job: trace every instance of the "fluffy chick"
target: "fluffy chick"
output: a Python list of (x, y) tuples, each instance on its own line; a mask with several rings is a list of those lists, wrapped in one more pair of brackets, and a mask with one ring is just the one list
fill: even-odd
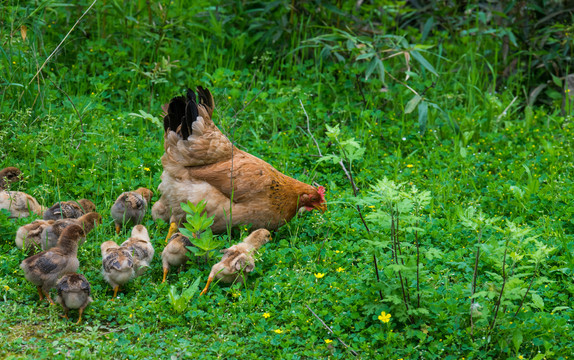
[(215, 277), (226, 283), (232, 283), (236, 281), (243, 282), (244, 275), (254, 270), (255, 265), (253, 257), (253, 253), (257, 251), (262, 246), (271, 240), (271, 236), (269, 231), (265, 229), (258, 229), (245, 238), (241, 243), (231, 246), (230, 248), (221, 250), (224, 254), (220, 262), (213, 265), (212, 269), (209, 275), (207, 283), (200, 295), (204, 295), (208, 290), (210, 285)]
[(10, 218), (28, 217), (32, 213), (42, 216), (43, 212), (45, 211), (45, 207), (41, 206), (35, 198), (23, 192), (15, 191), (0, 191), (0, 209), (6, 209), (11, 213)]
[(79, 309), (79, 318), (76, 324), (80, 324), (81, 322), (83, 311), (93, 300), (91, 297), (91, 289), (90, 284), (84, 275), (74, 273), (63, 275), (63, 277), (56, 283), (57, 295), (56, 302), (62, 306), (64, 310), (64, 317), (68, 320), (68, 313), (69, 309)]
[(115, 223), (116, 233), (119, 234), (122, 226), (130, 226), (140, 224), (144, 217), (147, 209), (147, 205), (150, 201), (153, 194), (148, 188), (139, 188), (136, 190), (122, 193), (117, 199), (111, 209), (111, 214)]
[(24, 271), (26, 279), (36, 285), (40, 296), (41, 301), (44, 295), (52, 305), (53, 303), (48, 291), (56, 284), (59, 277), (67, 273), (76, 272), (79, 266), (79, 262), (77, 258), (78, 242), (81, 236), (85, 236), (84, 230), (78, 225), (71, 225), (64, 230), (59, 239), (56, 246), (47, 251), (43, 251), (24, 260), (20, 266)]
[(95, 211), (95, 204), (91, 201), (86, 199), (82, 199), (77, 201), (64, 201), (55, 203), (54, 205), (46, 210), (43, 215), (43, 220), (55, 220), (71, 218), (75, 219), (80, 217), (85, 214)]
[(0, 190), (2, 190), (6, 189), (8, 184), (11, 183), (18, 181), (20, 176), (21, 172), (18, 168), (14, 167), (8, 167), (1, 170), (0, 171)]
[(119, 246), (113, 241), (107, 241), (101, 244), (102, 264), (102, 273), (104, 278), (114, 290), (114, 294), (112, 300), (116, 297), (120, 286), (125, 284), (135, 277), (133, 256), (128, 248)]
[(123, 243), (122, 242), (121, 246), (129, 249), (132, 254), (134, 262), (134, 268), (137, 276), (141, 276), (149, 266), (154, 256), (154, 249), (147, 230), (144, 225), (136, 225), (132, 230), (131, 237)]
[[(84, 230), (86, 235), (94, 229), (98, 225), (102, 224), (101, 215), (92, 211), (91, 213), (86, 214), (77, 219), (64, 219), (56, 220), (53, 224), (46, 227), (43, 231), (41, 237), (41, 245), (43, 250), (46, 250), (54, 246), (63, 230), (72, 225), (80, 225)], [(82, 245), (85, 241), (85, 236), (80, 238), (79, 245)]]
[(52, 225), (56, 221), (52, 220), (37, 220), (29, 224), (21, 226), (17, 231), (15, 240), (16, 246), (20, 249), (24, 248), (28, 250), (40, 249), (42, 241), (42, 234), (45, 228)]
[(169, 270), (170, 266), (181, 267), (186, 263), (189, 258), (189, 251), (187, 247), (192, 245), (191, 241), (180, 233), (179, 232), (172, 235), (169, 242), (162, 252), (163, 278), (162, 283), (165, 282), (167, 274)]

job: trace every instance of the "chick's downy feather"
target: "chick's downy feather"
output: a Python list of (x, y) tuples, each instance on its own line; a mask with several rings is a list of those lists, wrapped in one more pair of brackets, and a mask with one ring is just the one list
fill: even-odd
[(190, 201), (195, 204), (203, 200), (207, 201), (206, 211), (208, 216), (215, 216), (212, 229), (215, 234), (225, 232), (229, 221), (229, 214), (232, 214), (232, 226), (243, 224), (251, 224), (256, 228), (276, 229), (295, 216), (299, 208), (325, 210), (324, 190), (321, 186), (317, 188), (284, 175), (266, 162), (235, 147), (215, 125), (211, 118), (214, 106), (213, 97), (207, 89), (198, 87), (199, 101), (193, 91), (188, 90), (187, 96), (174, 98), (170, 103), (164, 121), (165, 134), (164, 139), (165, 152), (162, 158), (163, 172), (159, 189), (162, 194), (162, 201), (171, 210), (171, 223), (180, 223), (186, 217), (179, 203)]
[(15, 240), (16, 246), (20, 249), (26, 248), (27, 249), (37, 249), (41, 248), (42, 238), (42, 234), (45, 228), (52, 225), (54, 222), (54, 220), (37, 220), (29, 224), (21, 226), (17, 231)]
[(134, 263), (134, 268), (137, 276), (141, 276), (149, 266), (154, 256), (154, 249), (151, 243), (147, 229), (142, 225), (136, 225), (132, 230), (131, 237), (123, 243), (122, 242), (121, 246), (130, 250), (132, 254)]
[(48, 292), (54, 286), (61, 275), (68, 273), (76, 272), (79, 266), (79, 262), (77, 258), (78, 241), (80, 237), (85, 236), (84, 230), (78, 225), (71, 225), (64, 230), (59, 239), (57, 245), (49, 250), (41, 252), (26, 259), (21, 263), (21, 267), (24, 271), (26, 279), (36, 285), (51, 302)]
[[(82, 227), (86, 235), (92, 231), (97, 225), (101, 224), (101, 215), (95, 212), (91, 212), (82, 216), (77, 219), (62, 219), (54, 221), (51, 225), (46, 226), (43, 231), (41, 237), (41, 246), (44, 251), (56, 245), (57, 240), (66, 228), (72, 225), (78, 225)], [(85, 240), (85, 235), (79, 239), (79, 245), (83, 244)]]
[(102, 272), (104, 279), (115, 289), (114, 298), (117, 293), (117, 287), (125, 284), (135, 276), (133, 258), (131, 252), (128, 248), (118, 246), (114, 241), (107, 241), (101, 244), (102, 264)]
[(64, 201), (55, 203), (54, 205), (46, 210), (43, 215), (43, 220), (55, 220), (71, 218), (75, 219), (95, 210), (95, 205), (90, 200), (82, 199), (77, 202), (73, 201)]
[(42, 216), (45, 209), (34, 197), (23, 192), (15, 191), (0, 191), (0, 209), (5, 209), (9, 211), (11, 215), (9, 216), (12, 218), (28, 217), (32, 213)]

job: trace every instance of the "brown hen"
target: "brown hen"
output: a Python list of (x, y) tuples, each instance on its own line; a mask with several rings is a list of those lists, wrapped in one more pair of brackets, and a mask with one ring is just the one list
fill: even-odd
[(165, 152), (161, 160), (164, 169), (159, 187), (162, 194), (161, 200), (171, 212), (169, 233), (166, 240), (175, 232), (178, 226), (185, 218), (185, 214), (181, 208), (179, 203), (190, 201), (195, 204), (204, 199), (207, 203), (206, 210), (207, 216), (214, 216), (214, 222), (211, 228), (214, 233), (224, 233), (228, 226), (236, 226), (240, 224), (252, 224), (254, 228), (265, 228), (269, 230), (275, 230), (293, 218), (299, 209), (311, 211), (315, 208), (325, 212), (324, 187), (315, 188), (285, 175), (266, 162), (250, 154), (235, 147), (217, 127), (211, 119), (214, 108), (214, 101), (210, 91), (198, 86), (199, 102), (193, 91), (188, 90), (186, 97), (177, 97), (171, 100), (164, 118), (164, 146)]

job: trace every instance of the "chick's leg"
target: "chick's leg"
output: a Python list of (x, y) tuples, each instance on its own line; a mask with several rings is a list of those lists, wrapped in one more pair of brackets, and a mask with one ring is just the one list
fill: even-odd
[(200, 295), (204, 295), (208, 290), (210, 285), (213, 280), (213, 276), (209, 276), (208, 279), (207, 283), (204, 289), (203, 290), (200, 294)]
[(116, 285), (114, 288), (114, 294), (112, 298), (113, 301), (116, 297), (119, 289), (119, 285)]
[(79, 309), (79, 318), (76, 324), (77, 325), (79, 325), (81, 323), (83, 311), (84, 309), (83, 307)]
[(44, 298), (41, 288), (41, 286), (37, 286), (37, 289), (39, 296), (41, 302)]
[(121, 230), (121, 225), (119, 224), (115, 224), (116, 235), (117, 234), (119, 234)]
[(167, 274), (169, 270), (169, 268), (168, 267), (164, 267), (163, 270), (163, 278), (162, 283), (164, 283), (166, 279)]
[(67, 320), (69, 319), (68, 315), (68, 311), (69, 309), (67, 307), (63, 306), (64, 310), (64, 314), (60, 315), (61, 317), (66, 319)]
[(178, 227), (177, 223), (173, 222), (171, 222), (167, 237), (165, 242), (168, 243), (169, 240), (173, 234), (177, 231)]
[(43, 289), (42, 290), (42, 291), (44, 294), (46, 298), (49, 302), (51, 305), (55, 305), (55, 304), (51, 298), (49, 292), (49, 290), (47, 291)]

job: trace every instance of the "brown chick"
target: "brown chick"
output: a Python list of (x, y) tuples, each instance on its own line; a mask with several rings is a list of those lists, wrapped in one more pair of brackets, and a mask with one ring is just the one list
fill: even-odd
[(147, 205), (150, 201), (153, 194), (148, 188), (139, 188), (136, 190), (122, 193), (116, 200), (111, 209), (111, 214), (115, 223), (116, 233), (119, 234), (122, 226), (133, 226), (141, 223), (145, 215), (147, 209)]
[(21, 226), (17, 231), (15, 241), (16, 245), (19, 249), (23, 249), (32, 250), (41, 248), (42, 238), (42, 234), (45, 228), (53, 224), (55, 220), (37, 220), (29, 224)]
[[(95, 212), (91, 212), (82, 216), (77, 219), (63, 219), (57, 220), (52, 224), (46, 227), (43, 231), (41, 237), (41, 245), (43, 250), (46, 250), (56, 245), (58, 239), (63, 230), (72, 225), (80, 225), (84, 230), (86, 235), (92, 231), (96, 226), (102, 224), (101, 215)], [(85, 235), (79, 239), (79, 245), (82, 245), (85, 241)]]
[(244, 276), (248, 273), (253, 271), (255, 266), (253, 255), (259, 248), (271, 240), (271, 236), (269, 231), (265, 229), (258, 229), (245, 238), (241, 243), (231, 246), (230, 248), (221, 250), (224, 254), (220, 262), (213, 265), (212, 269), (209, 275), (207, 283), (200, 295), (204, 295), (208, 290), (210, 285), (215, 277), (226, 283), (232, 283), (236, 281), (242, 283)]
[(189, 246), (193, 246), (189, 239), (178, 232), (173, 235), (170, 239), (169, 243), (167, 244), (162, 252), (163, 278), (162, 283), (165, 282), (170, 266), (183, 267), (189, 258), (189, 249), (186, 248)]
[(42, 217), (45, 207), (41, 206), (35, 198), (23, 192), (15, 191), (0, 191), (0, 209), (6, 209), (11, 213), (10, 218), (28, 217), (32, 212)]
[(56, 283), (57, 295), (56, 302), (62, 306), (64, 310), (64, 317), (68, 320), (68, 313), (69, 309), (79, 309), (79, 318), (76, 324), (80, 324), (81, 322), (83, 311), (93, 300), (91, 297), (91, 289), (90, 284), (87, 280), (84, 275), (74, 273), (63, 275), (63, 277)]
[(134, 267), (134, 263), (131, 251), (127, 248), (118, 246), (114, 241), (107, 241), (101, 244), (102, 262), (102, 273), (105, 280), (112, 286), (114, 293), (112, 300), (116, 298), (120, 286), (125, 284), (135, 277)]
[(43, 215), (43, 220), (57, 220), (71, 218), (76, 219), (87, 213), (95, 211), (95, 204), (89, 200), (85, 199), (81, 199), (76, 202), (74, 201), (64, 201), (55, 203), (54, 205), (46, 210)]
[(129, 249), (132, 253), (134, 264), (134, 269), (136, 273), (136, 276), (141, 276), (149, 266), (153, 258), (155, 252), (147, 230), (144, 225), (136, 225), (132, 230), (131, 237), (123, 243), (122, 242), (121, 246)]
[(8, 167), (1, 170), (0, 171), (0, 190), (2, 190), (6, 189), (8, 184), (11, 183), (18, 181), (21, 174), (21, 172), (18, 168), (14, 167)]
[(40, 301), (45, 296), (52, 305), (53, 303), (49, 291), (56, 283), (59, 277), (67, 273), (76, 272), (79, 266), (79, 262), (77, 258), (78, 242), (79, 238), (85, 236), (84, 230), (78, 225), (71, 225), (63, 231), (56, 246), (47, 251), (42, 252), (27, 258), (22, 262), (20, 266), (24, 271), (26, 279), (36, 285), (40, 296)]
[(226, 232), (229, 225), (251, 224), (255, 228), (277, 229), (293, 218), (300, 209), (311, 211), (315, 209), (322, 211), (326, 210), (323, 186), (316, 187), (306, 184), (281, 173), (268, 163), (250, 154), (235, 147), (213, 122), (214, 99), (210, 91), (199, 86), (196, 93), (188, 89), (186, 96), (175, 97), (170, 101), (164, 121), (164, 154), (161, 159), (163, 168), (159, 189), (167, 207), (171, 209), (170, 226), (166, 242), (185, 219), (186, 215), (179, 204), (190, 202), (197, 204), (202, 200), (208, 202), (205, 211), (208, 217), (215, 216), (211, 228), (214, 234)]

